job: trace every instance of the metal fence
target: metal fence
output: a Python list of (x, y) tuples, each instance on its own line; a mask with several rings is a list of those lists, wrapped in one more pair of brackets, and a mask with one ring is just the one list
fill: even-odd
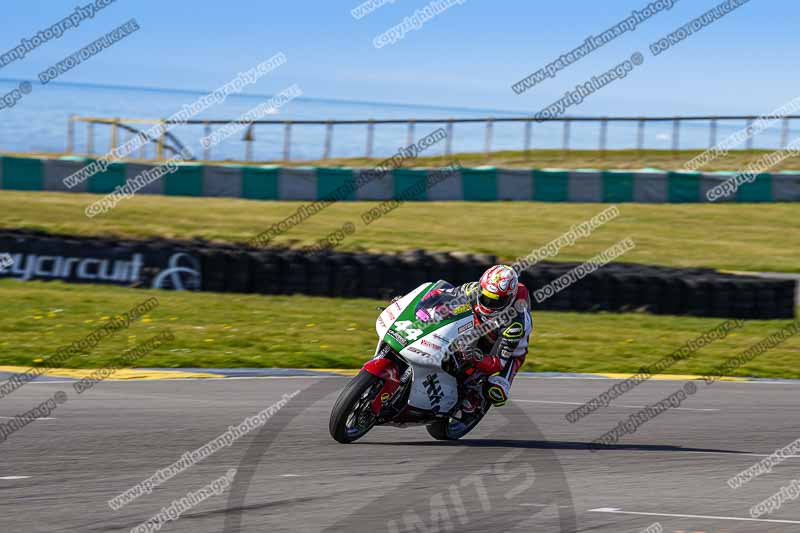
[[(748, 128), (762, 116), (754, 115), (734, 116), (619, 117), (574, 117), (538, 119), (524, 117), (439, 119), (337, 120), (260, 120), (248, 123), (246, 132), (242, 140), (245, 144), (245, 161), (253, 160), (252, 144), (255, 138), (254, 132), (257, 127), (283, 127), (282, 161), (291, 161), (292, 132), (294, 126), (313, 125), (324, 127), (325, 135), (321, 159), (330, 159), (335, 126), (365, 125), (364, 157), (373, 158), (376, 125), (405, 124), (407, 128), (407, 144), (415, 143), (415, 127), (419, 124), (443, 125), (447, 132), (444, 150), (446, 155), (451, 155), (456, 124), (485, 123), (484, 153), (488, 155), (493, 148), (494, 125), (498, 123), (520, 123), (524, 126), (519, 149), (527, 152), (531, 150), (532, 130), (537, 123), (561, 123), (563, 128), (561, 149), (570, 151), (571, 125), (581, 123), (597, 124), (599, 135), (597, 150), (603, 152), (607, 150), (608, 140), (608, 127), (610, 123), (636, 123), (636, 150), (644, 150), (646, 125), (657, 123), (672, 123), (672, 151), (680, 150), (681, 125), (686, 122), (706, 122), (708, 126), (708, 147), (717, 145), (718, 127), (725, 122), (745, 122)], [(75, 154), (76, 123), (85, 123), (87, 127), (86, 156), (95, 156), (95, 126), (106, 126), (110, 131), (110, 145), (112, 149), (118, 146), (120, 130), (130, 136), (141, 135), (153, 149), (153, 158), (148, 158), (147, 150), (142, 150), (138, 155), (140, 159), (161, 160), (167, 152), (179, 153), (185, 146), (170, 128), (179, 125), (200, 125), (204, 127), (204, 136), (211, 135), (213, 126), (229, 124), (234, 121), (224, 120), (193, 120), (182, 122), (164, 120), (82, 117), (72, 115), (68, 122), (67, 153)], [(780, 145), (773, 148), (784, 148), (788, 145), (791, 120), (800, 118), (800, 114), (780, 117), (781, 123)], [(162, 125), (161, 134), (155, 137), (150, 137), (142, 126)], [(208, 146), (203, 152), (203, 160), (212, 160), (212, 150)], [(753, 149), (754, 135), (749, 135), (746, 142), (746, 149)]]

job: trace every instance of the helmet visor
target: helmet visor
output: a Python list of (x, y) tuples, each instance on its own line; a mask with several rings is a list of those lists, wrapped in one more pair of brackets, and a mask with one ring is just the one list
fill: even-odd
[(511, 294), (504, 296), (497, 295), (484, 290), (482, 290), (478, 297), (479, 304), (488, 309), (493, 311), (497, 311), (507, 308), (514, 296)]

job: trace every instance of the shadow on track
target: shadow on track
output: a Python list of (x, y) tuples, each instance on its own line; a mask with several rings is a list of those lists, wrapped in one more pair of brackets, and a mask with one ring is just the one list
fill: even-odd
[(581, 442), (529, 440), (499, 439), (462, 439), (457, 441), (368, 442), (363, 441), (352, 444), (358, 446), (428, 446), (439, 447), (444, 446), (461, 447), (494, 448), (559, 450), (587, 450), (591, 451), (616, 450), (666, 452), (722, 453), (731, 454), (747, 454), (752, 452), (743, 451), (699, 448), (690, 448), (678, 446), (666, 445), (628, 444), (600, 445)]

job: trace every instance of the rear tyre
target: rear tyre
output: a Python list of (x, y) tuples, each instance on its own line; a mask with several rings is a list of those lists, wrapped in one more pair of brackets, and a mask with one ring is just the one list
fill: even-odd
[(383, 381), (362, 369), (348, 384), (340, 394), (332, 410), (329, 425), (330, 434), (337, 441), (341, 443), (350, 443), (364, 436), (375, 425), (376, 417), (371, 408), (372, 401), (383, 386)]
[(437, 420), (426, 426), (428, 432), (435, 440), (458, 440), (467, 434), (476, 427), (488, 411), (488, 406), (485, 411), (472, 417), (464, 422), (451, 418)]

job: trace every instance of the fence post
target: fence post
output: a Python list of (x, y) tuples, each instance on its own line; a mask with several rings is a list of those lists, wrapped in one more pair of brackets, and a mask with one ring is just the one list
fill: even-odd
[(710, 144), (709, 148), (713, 148), (716, 144), (717, 134), (717, 119), (712, 119), (710, 123)]
[(407, 146), (414, 144), (414, 138), (415, 122), (412, 120), (408, 122), (407, 137)]
[(372, 157), (374, 137), (374, 123), (372, 119), (369, 119), (367, 127), (366, 155), (366, 158), (370, 158)]
[(607, 117), (603, 117), (601, 120), (600, 141), (599, 139), (600, 147), (601, 152), (605, 152), (607, 148), (607, 138), (608, 122)]
[[(208, 121), (206, 119), (204, 122), (204, 137), (208, 139), (211, 135), (211, 127)], [(211, 155), (210, 143), (204, 147), (204, 155), (203, 157), (205, 161), (210, 161)]]
[(285, 121), (284, 133), (283, 156), (283, 161), (289, 161), (290, 157), (291, 133), (292, 121)]
[(94, 122), (90, 121), (89, 120), (87, 128), (87, 137), (88, 135), (87, 144), (87, 149), (88, 155), (94, 155)]
[(111, 129), (112, 127), (111, 134), (111, 147), (110, 152), (116, 149), (118, 142), (118, 125), (120, 120), (119, 118), (115, 118), (112, 124)]
[(326, 134), (325, 139), (323, 159), (329, 159), (330, 156), (332, 143), (333, 125), (331, 121), (327, 121), (326, 126)]
[(490, 156), (489, 155), (491, 151), (493, 128), (493, 121), (491, 118), (486, 121), (485, 139), (485, 143), (484, 150), (486, 156)]
[(532, 130), (532, 121), (528, 119), (525, 123), (524, 146), (524, 150), (527, 155), (530, 151), (531, 138)]
[(67, 142), (66, 153), (71, 154), (74, 152), (74, 121), (76, 115), (70, 114), (68, 119), (67, 138)]
[(252, 161), (253, 152), (252, 147), (255, 137), (254, 130), (255, 124), (251, 123), (247, 129), (244, 135), (243, 140), (245, 143), (245, 158), (248, 162)]
[(784, 150), (788, 146), (789, 128), (789, 117), (784, 117), (782, 126), (781, 141), (781, 146)]
[(564, 119), (564, 127), (563, 132), (562, 147), (565, 151), (569, 150), (570, 133), (570, 129), (571, 123), (570, 119)]
[(453, 125), (453, 119), (449, 119), (447, 126), (447, 136), (445, 148), (445, 154), (449, 156), (452, 152), (452, 147)]
[(676, 116), (673, 120), (673, 139), (672, 148), (673, 152), (677, 152), (679, 150), (680, 130), (680, 122)]
[(644, 147), (644, 142), (645, 120), (641, 117), (638, 122), (637, 137), (637, 150), (642, 151)]
[(164, 143), (166, 131), (166, 127), (165, 120), (162, 118), (159, 123), (160, 127), (159, 133), (159, 137), (157, 145), (157, 152), (156, 157), (159, 161), (164, 159)]

